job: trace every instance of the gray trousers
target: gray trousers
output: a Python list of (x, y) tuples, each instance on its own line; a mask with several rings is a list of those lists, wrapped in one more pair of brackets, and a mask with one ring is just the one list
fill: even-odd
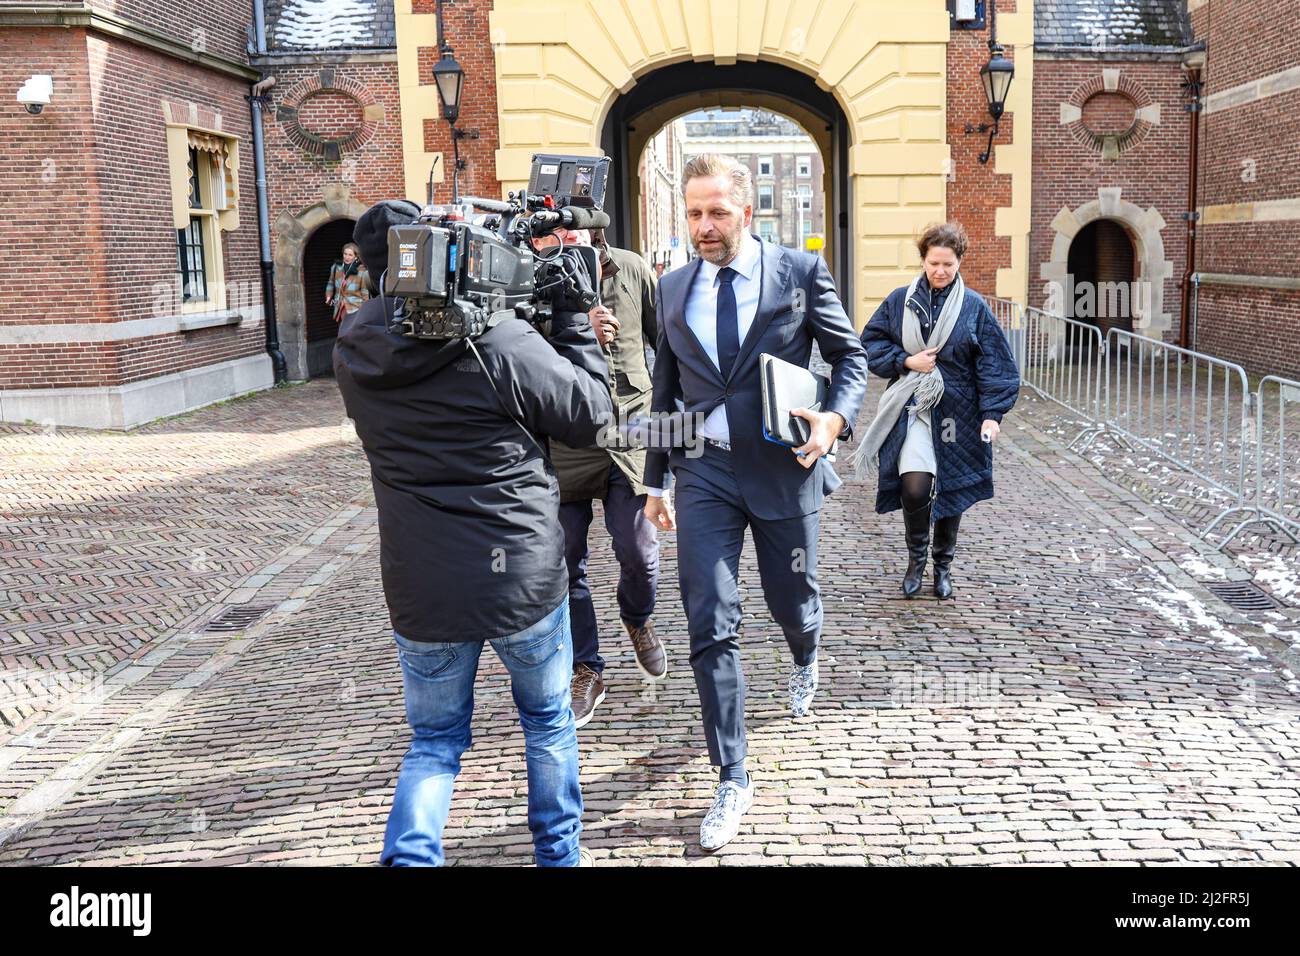
[(738, 572), (745, 528), (751, 529), (764, 596), (771, 615), (783, 632), (797, 666), (809, 664), (815, 655), (822, 623), (822, 608), (815, 569), (819, 513), (772, 521), (759, 518), (747, 511), (733, 474), (730, 454), (706, 443), (700, 457), (682, 460), (675, 468), (677, 537), (680, 590), (688, 622), (691, 664), (700, 698), (704, 728), (711, 764), (722, 767), (745, 758), (744, 688), (738, 634), (742, 616)]

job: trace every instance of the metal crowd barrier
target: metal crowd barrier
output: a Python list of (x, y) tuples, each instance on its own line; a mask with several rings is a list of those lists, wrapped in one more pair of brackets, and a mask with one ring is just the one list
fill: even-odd
[[(1254, 494), (1251, 504), (1231, 509), (1218, 517), (1203, 533), (1204, 538), (1232, 514), (1243, 514), (1244, 518), (1225, 536), (1219, 547), (1224, 547), (1251, 524), (1262, 523), (1272, 526), (1296, 543), (1300, 543), (1300, 479), (1300, 397), (1300, 382), (1275, 376), (1265, 376), (1252, 396), (1256, 416), (1249, 423), (1255, 449)], [(1288, 436), (1288, 427), (1294, 434)]]
[(1100, 369), (1104, 358), (1104, 342), (1100, 329), (1094, 325), (1055, 315), (1036, 308), (1027, 308), (1006, 299), (990, 299), (990, 306), (1007, 336), (1024, 385), (1033, 389), (1043, 398), (1056, 402), (1092, 423), (1097, 421), (1101, 413)]
[(1022, 370), (1024, 329), (1023, 318), (1023, 307), (1012, 300), (1002, 298), (993, 297), (985, 299), (1010, 343), (1018, 370)]
[(1059, 316), (1034, 308), (1025, 308), (1023, 312), (1024, 333), (1022, 339), (1022, 380), (1043, 396), (1059, 404), (1090, 422), (1098, 421), (1103, 411), (1100, 375), (1105, 355), (1102, 333), (1097, 326)]
[(1233, 508), (1245, 504), (1247, 476), (1247, 438), (1251, 409), (1250, 388), (1242, 366), (1116, 328), (1107, 333), (1103, 379), (1105, 428), (1119, 433), (1136, 444), (1164, 458), (1235, 498)]
[(1023, 306), (1009, 299), (989, 298), (989, 304), (1011, 345), (1023, 384), (1090, 423), (1069, 445), (1081, 453), (1103, 433), (1155, 454), (1224, 493), (1230, 501), (1199, 536), (1204, 539), (1231, 518), (1241, 518), (1217, 546), (1223, 549), (1245, 528), (1258, 523), (1270, 525), (1300, 545), (1300, 381), (1267, 375), (1252, 392), (1243, 366), (1115, 327), (1104, 335), (1098, 326)]

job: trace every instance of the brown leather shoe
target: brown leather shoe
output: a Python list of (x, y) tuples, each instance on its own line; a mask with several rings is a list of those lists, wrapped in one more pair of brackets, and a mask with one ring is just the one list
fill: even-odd
[(665, 649), (656, 634), (652, 620), (647, 620), (643, 626), (635, 627), (624, 621), (624, 625), (632, 641), (639, 669), (652, 681), (657, 681), (667, 674), (667, 662)]
[(606, 690), (601, 676), (585, 664), (579, 664), (575, 670), (571, 682), (571, 704), (576, 723), (576, 728), (581, 728), (589, 722), (597, 706), (605, 699)]

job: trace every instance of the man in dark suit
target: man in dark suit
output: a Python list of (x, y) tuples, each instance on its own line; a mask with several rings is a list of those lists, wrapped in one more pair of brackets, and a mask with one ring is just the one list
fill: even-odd
[[(682, 403), (688, 436), (670, 451), (652, 450), (647, 457), (645, 514), (662, 530), (676, 530), (679, 521), (666, 494), (667, 473), (670, 467), (676, 483), (676, 513), (681, 517), (678, 533), (679, 582), (690, 634), (690, 656), (701, 704), (710, 762), (721, 769), (715, 802), (701, 825), (701, 847), (715, 850), (734, 837), (755, 790), (745, 767), (744, 684), (737, 640), (741, 617), (738, 569), (744, 531), (748, 526), (754, 542), (764, 594), (770, 613), (782, 629), (796, 664), (789, 682), (791, 709), (796, 717), (806, 713), (818, 683), (817, 647), (823, 618), (816, 573), (819, 508), (841, 481), (824, 457), (837, 438), (847, 438), (867, 388), (867, 358), (821, 258), (763, 242), (748, 232), (752, 215), (752, 182), (747, 168), (729, 157), (711, 154), (693, 158), (683, 171), (684, 194), (691, 241), (700, 256), (691, 264), (662, 276), (656, 312), (658, 317), (652, 412), (666, 416)], [(807, 422), (810, 439), (797, 449), (766, 440), (762, 428), (759, 356), (764, 353), (807, 367), (814, 340), (832, 367), (832, 385), (825, 409), (794, 412)]]

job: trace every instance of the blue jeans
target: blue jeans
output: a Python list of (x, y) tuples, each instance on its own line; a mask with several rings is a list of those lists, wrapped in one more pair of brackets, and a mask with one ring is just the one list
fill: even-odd
[[(444, 643), (414, 642), (394, 633), (403, 675), (406, 712), (413, 734), (411, 746), (404, 756), (388, 821), (380, 862), (388, 866), (443, 865), (442, 837), (461, 756), (470, 747), (474, 683), (483, 643), (479, 641)], [(525, 737), (528, 786), (528, 819), (538, 866), (576, 866), (579, 861), (579, 838), (583, 805), (580, 789), (577, 738), (570, 700), (572, 649), (567, 600), (535, 624), (519, 633), (490, 641), (509, 672), (513, 694)]]

